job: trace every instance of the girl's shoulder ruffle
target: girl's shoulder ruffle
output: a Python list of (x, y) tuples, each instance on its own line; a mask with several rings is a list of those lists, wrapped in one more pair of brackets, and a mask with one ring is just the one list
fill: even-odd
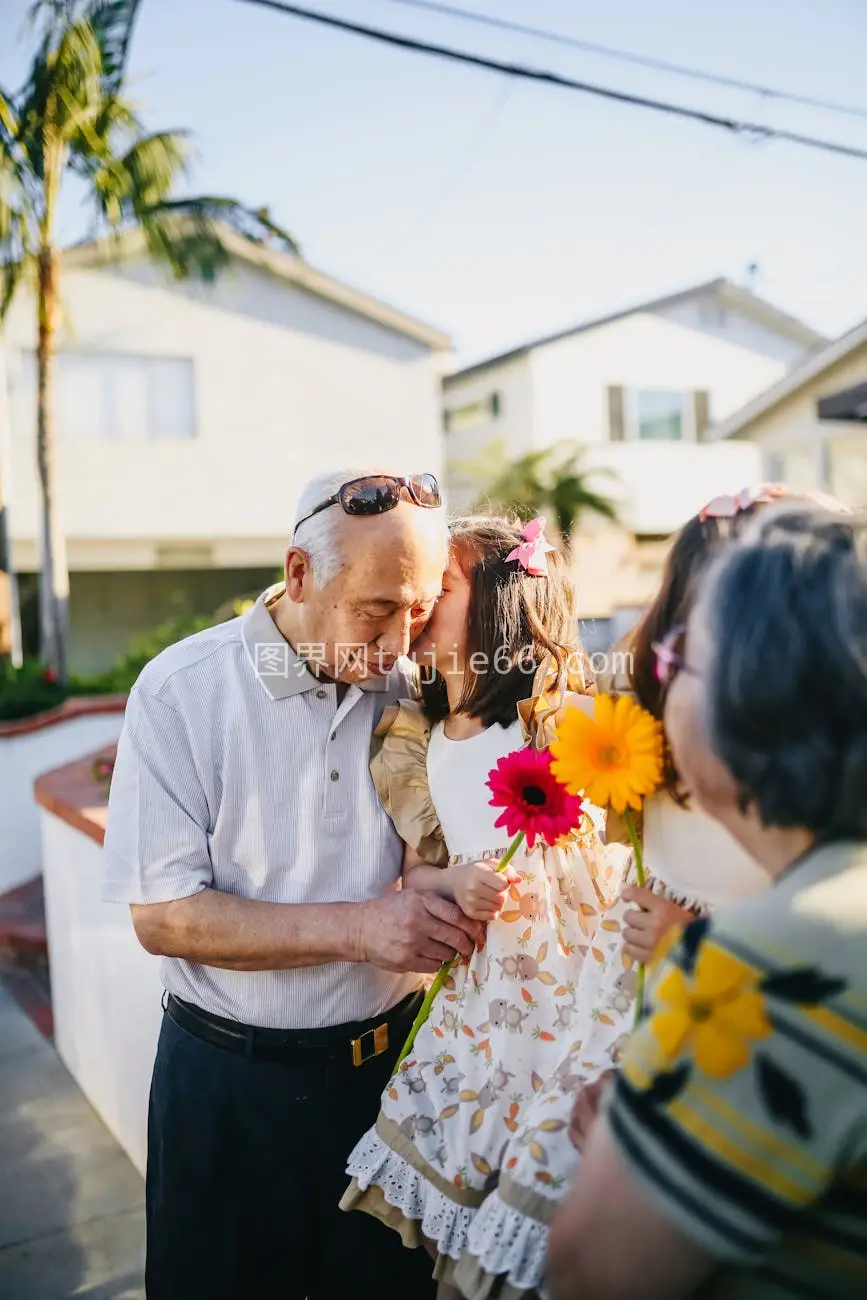
[(416, 701), (401, 700), (386, 708), (374, 732), (370, 770), (379, 798), (401, 837), (427, 862), (437, 865), (447, 865), (448, 852), (430, 792), (427, 775), (427, 755), (432, 727)]

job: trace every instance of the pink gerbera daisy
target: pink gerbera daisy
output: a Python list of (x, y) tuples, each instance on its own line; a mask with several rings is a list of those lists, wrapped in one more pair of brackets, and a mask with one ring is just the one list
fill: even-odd
[(494, 825), (504, 827), (508, 835), (513, 836), (524, 833), (528, 848), (532, 849), (538, 838), (551, 847), (580, 824), (582, 813), (582, 799), (570, 793), (552, 776), (550, 751), (524, 748), (501, 758), (489, 774), (487, 784), (493, 795), (489, 805), (504, 809)]

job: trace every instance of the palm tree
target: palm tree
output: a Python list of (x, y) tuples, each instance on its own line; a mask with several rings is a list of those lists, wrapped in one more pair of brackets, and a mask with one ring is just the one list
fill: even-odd
[(618, 516), (615, 503), (592, 486), (594, 476), (611, 476), (614, 472), (607, 468), (589, 469), (584, 466), (584, 448), (571, 444), (560, 444), (544, 449), (530, 451), (509, 460), (503, 441), (497, 440), (486, 447), (476, 462), (455, 462), (449, 468), (460, 483), (482, 489), (472, 508), (483, 510), (494, 508), (512, 511), (525, 521), (546, 512), (552, 515), (565, 545), (582, 515), (591, 513), (615, 522)]
[(296, 253), (295, 240), (272, 221), (266, 209), (252, 211), (235, 200), (218, 196), (178, 197), (174, 192), (189, 163), (189, 143), (184, 131), (147, 132), (123, 92), (129, 47), (140, 0), (37, 0), (29, 15), (38, 33), (38, 45), (24, 86), (13, 95), (0, 87), (0, 325), (20, 284), (26, 285), (34, 294), (37, 316), (37, 456), (42, 504), (40, 594), (42, 657), (62, 680), (67, 674), (68, 576), (55, 479), (54, 365), (58, 322), (61, 261), (55, 236), (62, 182), (71, 175), (84, 182), (94, 209), (93, 238), (140, 231), (151, 258), (167, 265), (174, 277), (213, 280), (229, 259), (219, 228), (227, 226), (255, 242), (273, 241)]

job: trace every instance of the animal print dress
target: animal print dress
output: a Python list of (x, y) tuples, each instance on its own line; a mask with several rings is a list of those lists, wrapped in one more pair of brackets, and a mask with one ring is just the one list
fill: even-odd
[[(347, 1165), (352, 1182), (341, 1204), (344, 1209), (365, 1209), (397, 1229), (408, 1246), (420, 1245), (423, 1237), (435, 1243), (439, 1253), (436, 1275), (447, 1280), (464, 1251), (472, 1221), (497, 1180), (504, 1148), (518, 1130), (541, 1084), (557, 1068), (573, 1038), (576, 989), (581, 969), (609, 899), (618, 891), (628, 857), (621, 845), (606, 851), (591, 815), (578, 835), (561, 847), (518, 854), (511, 862), (522, 878), (510, 891), (505, 908), (471, 958), (457, 965), (440, 993), (410, 1055), (384, 1093), (378, 1123), (359, 1141)], [(455, 742), (437, 725), (431, 735), (416, 705), (402, 703), (380, 753), (378, 789), (402, 834), (430, 838), (432, 816), (440, 824), (452, 863), (502, 855), (510, 840), (494, 823), (500, 811), (490, 808), (486, 779), (497, 760), (525, 744), (526, 732), (520, 721)], [(428, 813), (419, 812), (419, 797), (428, 795)], [(410, 760), (407, 738), (412, 733), (416, 740)]]

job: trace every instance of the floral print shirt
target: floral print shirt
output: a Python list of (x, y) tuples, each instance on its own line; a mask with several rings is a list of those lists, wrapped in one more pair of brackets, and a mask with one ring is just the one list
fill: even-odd
[(823, 847), (800, 860), (766, 893), (687, 927), (652, 976), (651, 1012), (626, 1048), (608, 1111), (609, 1123), (621, 1155), (667, 1217), (721, 1262), (702, 1294), (716, 1297), (867, 1296), (867, 844), (839, 843)]

